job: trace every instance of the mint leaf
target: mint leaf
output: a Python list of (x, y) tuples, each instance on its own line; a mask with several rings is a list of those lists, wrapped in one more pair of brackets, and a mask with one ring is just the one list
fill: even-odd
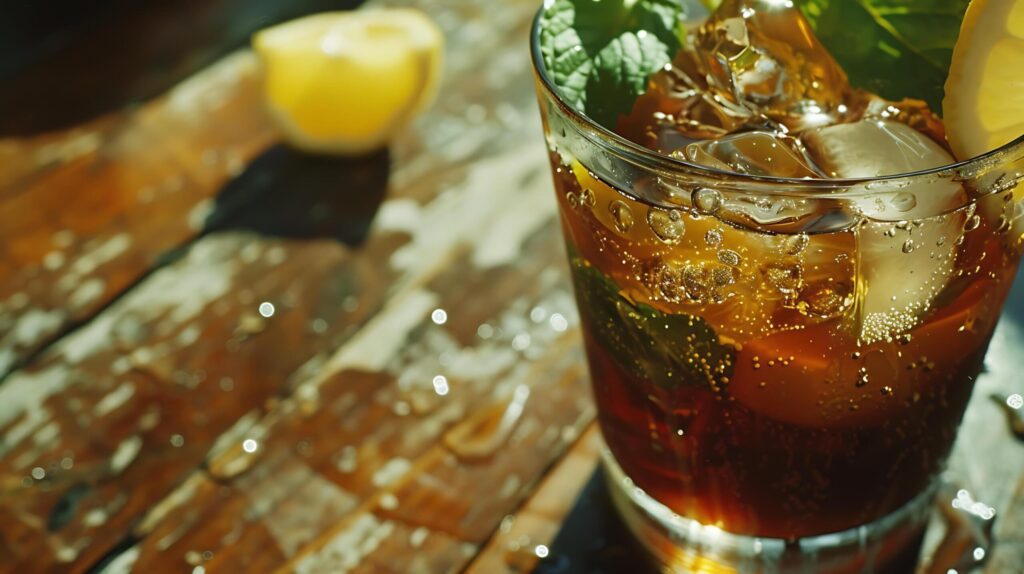
[(685, 384), (705, 384), (717, 390), (733, 372), (734, 350), (720, 343), (715, 331), (699, 317), (681, 314), (665, 314), (645, 304), (633, 304), (621, 295), (618, 287), (597, 270), (572, 254), (570, 249), (570, 258), (581, 314), (590, 334), (619, 366), (638, 379), (645, 380), (665, 389), (673, 389)]
[(671, 58), (667, 47), (652, 34), (641, 32), (625, 32), (610, 42), (595, 57), (592, 79), (586, 90), (587, 114), (596, 119), (600, 118), (611, 122), (608, 127), (613, 127), (619, 113), (629, 113), (637, 97), (645, 91), (649, 76), (663, 67)]
[(909, 97), (925, 100), (934, 112), (940, 110), (953, 47), (969, 0), (801, 0), (800, 7), (821, 41), (847, 73), (853, 85), (876, 93), (893, 101)]
[(649, 75), (664, 66), (679, 49), (683, 35), (681, 20), (683, 13), (682, 0), (553, 0), (543, 11), (540, 24), (540, 47), (545, 66), (564, 99), (602, 125), (613, 129), (619, 115), (630, 112), (636, 98), (645, 91)]

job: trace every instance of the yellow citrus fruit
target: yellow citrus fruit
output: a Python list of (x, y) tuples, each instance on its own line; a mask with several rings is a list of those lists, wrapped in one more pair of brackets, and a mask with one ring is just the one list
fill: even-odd
[(427, 15), (417, 10), (396, 8), (322, 13), (288, 22), (257, 32), (251, 43), (263, 66), (265, 94), (269, 110), (289, 143), (303, 150), (322, 153), (361, 154), (384, 146), (395, 133), (432, 102), (436, 95), (442, 66), (443, 34)]
[(943, 112), (948, 140), (957, 158), (962, 160), (977, 156), (1007, 143), (1024, 134), (1024, 85), (1020, 76), (1024, 67), (1024, 0), (973, 0), (967, 9), (954, 51), (949, 74), (945, 86)]

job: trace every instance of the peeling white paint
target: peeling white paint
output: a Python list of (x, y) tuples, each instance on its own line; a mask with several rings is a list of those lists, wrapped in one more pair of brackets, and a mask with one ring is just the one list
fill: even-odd
[[(516, 191), (517, 200), (507, 207), (501, 217), (496, 218), (473, 243), (474, 249), (471, 260), (479, 268), (489, 268), (514, 262), (521, 253), (524, 241), (556, 215), (556, 206), (554, 197), (548, 185), (538, 185), (540, 181), (547, 182), (545, 178), (527, 177), (529, 171), (520, 178), (534, 183)], [(534, 169), (538, 172), (547, 172), (548, 168), (545, 160), (542, 165), (535, 164)]]
[(375, 487), (383, 487), (392, 484), (403, 477), (411, 469), (411, 464), (409, 460), (401, 457), (396, 457), (389, 460), (380, 467), (372, 476), (372, 482)]
[(199, 487), (205, 480), (201, 473), (193, 473), (183, 483), (153, 506), (134, 530), (135, 534), (140, 537), (148, 534), (175, 509), (188, 502), (194, 497)]
[(108, 513), (102, 508), (95, 508), (86, 513), (82, 518), (82, 524), (87, 527), (92, 528), (103, 525), (109, 517)]
[(60, 427), (56, 421), (52, 421), (36, 431), (32, 436), (33, 448), (28, 449), (21, 453), (13, 462), (11, 466), (15, 469), (22, 470), (26, 468), (31, 464), (37, 461), (43, 452), (52, 447), (53, 443), (59, 434)]
[(113, 260), (127, 251), (131, 245), (132, 239), (128, 233), (119, 233), (101, 243), (89, 251), (78, 256), (71, 265), (71, 274), (82, 276), (90, 274), (101, 266)]
[(253, 428), (259, 421), (262, 413), (258, 410), (252, 410), (237, 419), (232, 426), (220, 434), (211, 447), (207, 455), (207, 459), (211, 467), (215, 466), (214, 460), (235, 448), (241, 443), (244, 438), (255, 435), (263, 436), (264, 432), (253, 433)]
[(135, 394), (135, 387), (133, 383), (129, 382), (123, 382), (117, 388), (106, 395), (99, 401), (96, 404), (93, 409), (93, 414), (98, 418), (103, 417), (112, 412), (127, 402)]
[[(459, 244), (473, 245), (509, 211), (516, 208), (517, 204), (534, 203), (523, 197), (521, 182), (529, 179), (532, 174), (547, 165), (542, 146), (525, 145), (499, 157), (475, 162), (469, 170), (464, 180), (435, 199), (422, 210), (421, 223), (414, 228), (411, 241), (395, 251), (390, 261), (395, 269), (429, 272), (443, 266)], [(553, 212), (550, 197), (542, 208), (531, 204), (527, 207)], [(484, 258), (495, 256), (486, 252)], [(495, 174), (502, 174), (500, 178), (495, 178)], [(538, 185), (537, 190), (545, 188)]]
[(390, 521), (384, 521), (371, 514), (363, 513), (356, 517), (342, 530), (334, 535), (322, 548), (302, 558), (295, 566), (295, 574), (317, 574), (330, 571), (335, 574), (344, 574), (359, 565), (365, 557), (375, 551), (382, 541), (394, 532), (396, 526)]
[(38, 430), (33, 437), (33, 443), (37, 445), (44, 445), (54, 440), (59, 435), (59, 424), (55, 421), (51, 421), (51, 422)]
[(58, 269), (64, 264), (66, 257), (62, 251), (51, 251), (45, 255), (42, 261), (44, 268), (51, 271)]
[(140, 546), (133, 546), (116, 557), (104, 567), (100, 574), (131, 574), (135, 564), (139, 557), (140, 551)]
[[(324, 478), (309, 467), (298, 462), (291, 461), (276, 472), (262, 474), (257, 477), (248, 475), (236, 481), (236, 485), (250, 501), (248, 512), (265, 526), (285, 556), (290, 558), (301, 548), (342, 519), (359, 504), (360, 498), (340, 488), (332, 482)], [(295, 509), (303, 509), (300, 513)]]
[(404, 296), (392, 301), (329, 359), (320, 374), (318, 380), (325, 380), (333, 374), (347, 368), (357, 368), (373, 371), (381, 371), (387, 363), (404, 345), (409, 333), (427, 317), (431, 310), (435, 308), (439, 299), (437, 295), (418, 288)]
[(80, 284), (71, 294), (68, 298), (69, 305), (73, 308), (80, 309), (96, 301), (103, 295), (106, 285), (105, 281), (97, 277), (93, 277)]
[(404, 232), (412, 234), (418, 226), (428, 223), (423, 220), (422, 208), (415, 200), (407, 198), (395, 198), (382, 203), (374, 222), (375, 232)]
[(116, 475), (124, 471), (135, 459), (141, 450), (143, 443), (142, 437), (137, 436), (133, 436), (121, 442), (110, 457), (109, 465), (111, 474)]
[(15, 372), (0, 387), (0, 428), (21, 417), (17, 424), (13, 425), (0, 436), (0, 457), (5, 454), (28, 436), (41, 424), (49, 419), (49, 411), (43, 406), (49, 397), (65, 389), (70, 382), (67, 369), (61, 365), (54, 365), (37, 372)]
[(57, 349), (68, 362), (74, 364), (97, 352), (110, 346), (113, 340), (114, 326), (121, 316), (132, 315), (145, 323), (166, 315), (164, 320), (184, 324), (199, 315), (207, 306), (230, 292), (237, 265), (233, 257), (250, 236), (246, 234), (226, 234), (206, 238), (193, 246), (181, 264), (159, 270), (111, 308), (88, 323), (77, 332), (61, 341)]
[(98, 132), (85, 132), (77, 131), (72, 133), (67, 137), (44, 145), (36, 149), (33, 158), (36, 166), (43, 166), (59, 162), (68, 162), (96, 151), (102, 143), (102, 138)]
[(14, 364), (17, 360), (17, 355), (13, 349), (9, 347), (0, 347), (0, 373), (6, 373)]
[(205, 198), (197, 203), (189, 212), (187, 217), (187, 221), (190, 228), (195, 231), (199, 231), (203, 229), (207, 220), (210, 215), (214, 211), (215, 203), (211, 198)]
[(419, 527), (411, 532), (409, 539), (410, 545), (414, 548), (419, 548), (427, 538), (430, 532), (426, 527)]
[(202, 330), (198, 325), (192, 324), (183, 329), (176, 338), (179, 345), (186, 347), (191, 345), (197, 342), (201, 336)]
[(14, 324), (6, 334), (0, 338), (0, 374), (6, 371), (17, 359), (16, 349), (28, 348), (36, 345), (58, 331), (66, 314), (61, 310), (47, 310), (32, 308), (26, 311), (16, 318)]

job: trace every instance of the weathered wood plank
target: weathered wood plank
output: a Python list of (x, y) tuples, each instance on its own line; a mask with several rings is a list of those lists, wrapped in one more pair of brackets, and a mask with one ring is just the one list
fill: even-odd
[[(340, 357), (331, 353), (392, 299), (427, 305), (462, 283), (459, 275), (422, 292), (440, 272), (461, 258), (468, 260), (460, 275), (472, 277), (471, 269), (488, 270), (516, 261), (524, 238), (547, 226), (544, 264), (520, 271), (524, 278), (559, 259), (545, 162), (535, 113), (523, 36), (534, 4), (525, 0), (485, 8), (477, 2), (426, 5), (450, 35), (449, 74), (437, 108), (392, 147), (391, 198), (384, 202), (364, 243), (354, 249), (326, 240), (291, 241), (244, 233), (216, 233), (199, 241), (176, 263), (152, 275), (90, 323), (64, 339), (0, 386), (0, 474), (5, 485), (0, 570), (31, 566), (38, 571), (82, 571), (131, 535), (150, 541), (140, 517), (209, 459), (208, 481), (223, 481), (217, 455), (231, 431), (279, 413), (296, 384), (331, 366), (332, 358), (362, 369), (378, 353), (401, 343), (389, 330), (375, 331)], [(502, 295), (523, 291), (479, 275), (474, 281), (481, 293)], [(273, 317), (260, 317), (259, 305), (264, 302), (275, 305)], [(325, 419), (326, 433), (338, 424), (338, 413)], [(276, 544), (263, 544), (271, 561), (288, 557), (273, 555)], [(203, 123), (216, 127), (221, 118), (211, 111)], [(473, 330), (457, 331), (457, 341), (471, 340)], [(470, 105), (464, 98), (467, 93), (481, 98)], [(107, 278), (111, 268), (96, 270)]]
[[(301, 571), (342, 564), (348, 555), (336, 555), (340, 542), (356, 535), (369, 513), (376, 523), (388, 523), (387, 548), (411, 532), (438, 540), (438, 556), (424, 555), (425, 567), (458, 556), (453, 568), (469, 559), (465, 549), (478, 546), (531, 489), (534, 481), (592, 417), (572, 315), (573, 304), (562, 275), (549, 269), (558, 256), (556, 229), (551, 224), (529, 241), (517, 264), (480, 272), (468, 260), (449, 268), (436, 279), (391, 301), (366, 327), (261, 418), (247, 417), (221, 439), (208, 457), (205, 469), (142, 521), (135, 534), (142, 538), (134, 564), (137, 571), (156, 571), (169, 558), (180, 563), (191, 552), (211, 552), (214, 559), (203, 563), (207, 572), (284, 565)], [(401, 571), (405, 561), (379, 549), (359, 556), (360, 571)], [(475, 286), (487, 283), (512, 286), (518, 295), (502, 300)], [(438, 326), (431, 317), (434, 307), (449, 310), (446, 322)], [(220, 484), (217, 488), (193, 489), (195, 482)], [(462, 307), (484, 311), (484, 324), (477, 313), (461, 313)], [(466, 291), (444, 288), (459, 282), (468, 285)], [(433, 379), (443, 373), (445, 387)]]
[(0, 213), (0, 377), (71, 326), (86, 320), (155, 265), (158, 256), (196, 236), (218, 190), (272, 141), (273, 135), (258, 96), (255, 61), (251, 54), (243, 52), (232, 55), (141, 108), (101, 119), (63, 134), (0, 142)]
[(576, 495), (583, 487), (597, 465), (601, 440), (596, 423), (591, 425), (544, 479), (522, 507), (502, 521), (499, 529), (465, 570), (465, 574), (515, 574), (531, 571), (538, 560), (548, 555), (548, 546), (560, 529), (565, 518), (576, 501)]

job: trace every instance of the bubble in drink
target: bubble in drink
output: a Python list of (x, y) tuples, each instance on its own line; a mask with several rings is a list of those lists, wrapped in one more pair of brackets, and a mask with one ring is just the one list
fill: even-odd
[(673, 244), (678, 243), (685, 232), (685, 225), (681, 216), (678, 210), (667, 210), (651, 208), (648, 213), (648, 222), (655, 235), (663, 242), (667, 244)]
[(714, 214), (721, 206), (722, 200), (721, 195), (718, 191), (708, 188), (698, 188), (693, 192), (692, 199), (693, 203), (699, 211), (705, 214)]

